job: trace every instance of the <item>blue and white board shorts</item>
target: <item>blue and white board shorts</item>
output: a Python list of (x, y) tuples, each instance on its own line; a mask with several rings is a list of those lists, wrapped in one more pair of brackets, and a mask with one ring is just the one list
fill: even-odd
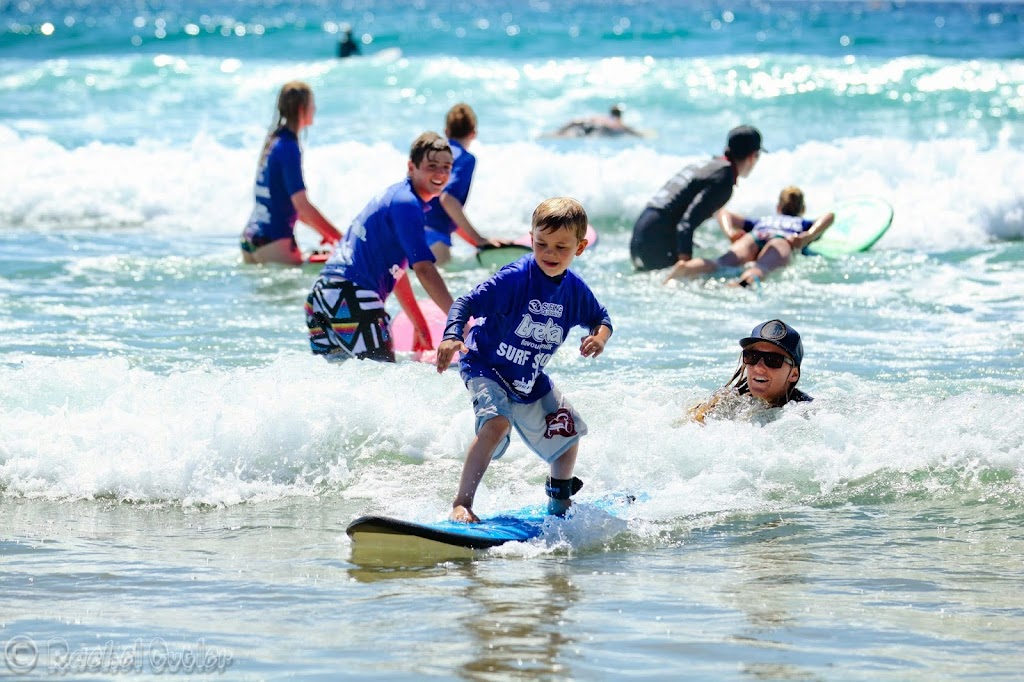
[[(504, 417), (513, 425), (528, 447), (548, 463), (555, 461), (589, 431), (587, 425), (575, 409), (556, 387), (539, 399), (530, 403), (513, 402), (509, 397), (507, 389), (499, 383), (484, 377), (472, 377), (465, 383), (471, 394), (476, 418), (476, 432), (480, 430), (484, 423), (498, 416)], [(503, 441), (498, 444), (491, 456), (492, 460), (500, 458), (510, 445), (510, 436), (506, 435)]]

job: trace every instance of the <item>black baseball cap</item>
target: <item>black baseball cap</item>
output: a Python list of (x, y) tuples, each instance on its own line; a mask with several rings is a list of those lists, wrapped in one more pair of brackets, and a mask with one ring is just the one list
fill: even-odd
[(746, 158), (755, 152), (763, 150), (761, 133), (757, 128), (747, 125), (742, 125), (734, 128), (728, 133), (726, 150), (731, 153), (731, 158), (738, 159)]
[(787, 353), (793, 360), (797, 368), (801, 365), (803, 350), (800, 334), (794, 329), (782, 321), (776, 319), (764, 322), (755, 327), (749, 336), (740, 340), (740, 345), (744, 348), (759, 342), (768, 342), (778, 347)]

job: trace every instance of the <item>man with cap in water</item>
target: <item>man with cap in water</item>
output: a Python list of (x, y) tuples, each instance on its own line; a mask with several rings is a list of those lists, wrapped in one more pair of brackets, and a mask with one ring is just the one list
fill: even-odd
[(685, 167), (669, 180), (649, 202), (634, 225), (630, 248), (631, 259), (637, 271), (647, 271), (669, 267), (692, 258), (694, 230), (728, 203), (738, 178), (748, 176), (758, 161), (762, 148), (761, 133), (750, 125), (742, 125), (730, 130), (723, 155), (703, 164), (696, 164)]
[(789, 402), (810, 402), (812, 398), (797, 388), (803, 354), (802, 340), (798, 332), (783, 321), (774, 319), (762, 323), (755, 327), (749, 336), (740, 340), (741, 351), (740, 364), (729, 382), (706, 401), (692, 408), (689, 413), (694, 420), (703, 423), (708, 415), (728, 398), (748, 394), (762, 401), (770, 408), (780, 407)]

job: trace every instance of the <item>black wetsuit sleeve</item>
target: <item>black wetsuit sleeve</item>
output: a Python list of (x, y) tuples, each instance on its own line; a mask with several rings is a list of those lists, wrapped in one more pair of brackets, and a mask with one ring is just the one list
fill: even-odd
[(789, 395), (789, 400), (793, 402), (809, 402), (813, 401), (813, 398), (799, 389), (793, 388)]
[(710, 184), (694, 197), (677, 226), (677, 248), (680, 255), (692, 255), (693, 249), (693, 235), (696, 228), (712, 216), (715, 212), (726, 204), (731, 196), (733, 187), (731, 182), (715, 182)]

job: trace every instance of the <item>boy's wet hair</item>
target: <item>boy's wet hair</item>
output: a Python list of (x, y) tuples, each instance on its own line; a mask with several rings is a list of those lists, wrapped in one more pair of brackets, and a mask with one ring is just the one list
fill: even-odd
[(432, 131), (428, 131), (419, 135), (411, 144), (409, 159), (417, 169), (423, 159), (439, 152), (447, 152), (451, 155), (451, 149), (446, 139), (437, 133)]
[(447, 137), (457, 139), (463, 139), (476, 131), (477, 123), (477, 118), (473, 109), (467, 103), (460, 103), (453, 106), (447, 113), (445, 130)]
[(791, 216), (799, 216), (803, 214), (805, 210), (804, 196), (802, 190), (795, 186), (788, 186), (780, 192), (778, 203), (778, 210), (780, 214)]
[(585, 239), (588, 223), (588, 217), (584, 208), (577, 200), (569, 197), (558, 197), (543, 200), (535, 210), (532, 217), (532, 227), (542, 232), (553, 232), (565, 227), (575, 234), (578, 241)]

